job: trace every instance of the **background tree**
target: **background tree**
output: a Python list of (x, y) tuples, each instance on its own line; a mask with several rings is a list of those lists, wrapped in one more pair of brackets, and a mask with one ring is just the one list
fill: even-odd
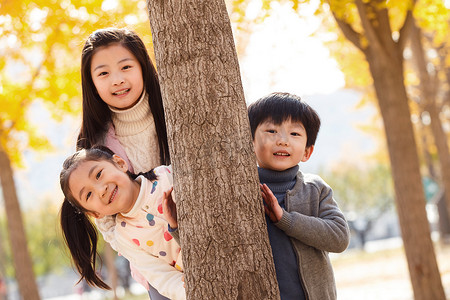
[[(433, 7), (439, 12), (438, 14), (429, 12), (428, 7), (424, 7), (427, 1), (422, 1), (422, 9), (417, 9), (418, 12), (412, 23), (410, 47), (412, 54), (412, 63), (418, 82), (417, 88), (410, 87), (411, 98), (415, 100), (420, 108), (418, 124), (423, 125), (418, 128), (426, 131), (426, 127), (430, 127), (431, 136), (433, 137), (438, 159), (439, 173), (435, 172), (430, 169), (431, 162), (427, 161), (428, 168), (433, 179), (441, 183), (442, 189), (449, 192), (441, 193), (444, 197), (444, 203), (443, 207), (448, 207), (446, 212), (441, 211), (440, 214), (445, 220), (450, 214), (450, 155), (447, 137), (443, 127), (443, 120), (440, 116), (444, 106), (445, 100), (442, 96), (445, 96), (446, 83), (446, 78), (443, 72), (446, 68), (445, 57), (443, 60), (443, 51), (447, 46), (447, 37), (449, 33), (449, 15), (448, 11), (441, 2), (433, 3)], [(438, 55), (427, 55), (427, 53), (435, 53)], [(420, 23), (424, 28), (419, 27)]]
[[(397, 207), (404, 246), (414, 293), (416, 299), (444, 299), (445, 297), (437, 265), (425, 208), (425, 199), (415, 138), (412, 125), (410, 120), (411, 116), (405, 84), (403, 51), (408, 40), (413, 18), (412, 17), (415, 1), (353, 0), (321, 0), (320, 13), (331, 13), (336, 23), (343, 35), (358, 51), (364, 58), (361, 70), (368, 70), (372, 80), (374, 92), (376, 96), (379, 110), (382, 116), (394, 183)], [(301, 3), (309, 1), (300, 1), (290, 0), (293, 10), (300, 10)], [(270, 7), (271, 0), (262, 1), (264, 7)], [(421, 247), (417, 247), (417, 240), (421, 241)]]
[[(330, 1), (330, 8), (342, 32), (365, 56), (371, 72), (381, 114), (383, 118), (394, 182), (400, 225), (414, 293), (416, 299), (445, 299), (444, 293), (431, 239), (429, 227), (425, 209), (425, 201), (414, 134), (410, 118), (410, 113), (403, 75), (403, 52), (408, 34), (412, 24), (412, 16), (413, 2), (402, 2), (406, 6), (403, 24), (393, 30), (388, 13), (390, 8), (385, 1), (378, 0), (367, 2), (357, 1)], [(359, 21), (352, 18), (352, 9), (359, 17)], [(417, 240), (421, 240), (421, 247), (417, 247)], [(397, 38), (393, 37), (393, 31), (397, 32)]]
[[(51, 147), (36, 125), (29, 122), (28, 114), (32, 104), (37, 103), (49, 109), (56, 120), (61, 121), (68, 114), (80, 113), (81, 96), (80, 81), (80, 56), (85, 37), (96, 29), (114, 25), (121, 26), (137, 23), (144, 25), (135, 27), (136, 32), (146, 31), (142, 37), (148, 43), (151, 39), (149, 35), (147, 16), (145, 12), (145, 2), (135, 0), (111, 2), (98, 0), (85, 2), (33, 0), (35, 1), (2, 1), (0, 5), (0, 97), (2, 104), (0, 115), (0, 175), (5, 211), (7, 217), (8, 235), (12, 250), (15, 274), (22, 297), (28, 300), (40, 299), (32, 268), (33, 264), (29, 252), (13, 175), (14, 169), (23, 166), (23, 154), (31, 151), (51, 151)], [(137, 10), (141, 6), (141, 14), (131, 14)], [(109, 3), (116, 4), (116, 8), (105, 5)], [(112, 17), (111, 8), (115, 9)]]
[(149, 1), (148, 6), (157, 63), (168, 126), (169, 143), (175, 177), (174, 187), (178, 201), (178, 213), (186, 277), (187, 299), (280, 299), (259, 190), (256, 163), (251, 140), (247, 113), (229, 18), (223, 0), (185, 2), (173, 0), (169, 1)]

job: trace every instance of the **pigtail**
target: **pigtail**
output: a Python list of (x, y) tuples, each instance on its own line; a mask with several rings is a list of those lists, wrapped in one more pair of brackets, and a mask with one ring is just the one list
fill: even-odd
[(104, 289), (111, 289), (97, 274), (96, 269), (97, 243), (98, 239), (96, 228), (88, 216), (70, 203), (66, 198), (62, 205), (60, 213), (60, 221), (64, 240), (71, 253), (72, 259), (81, 277), (80, 281), (84, 278), (88, 284)]

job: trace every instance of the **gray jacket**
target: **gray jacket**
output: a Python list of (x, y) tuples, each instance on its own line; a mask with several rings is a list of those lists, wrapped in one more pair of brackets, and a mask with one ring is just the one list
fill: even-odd
[(290, 237), (298, 259), (300, 275), (307, 299), (316, 300), (337, 299), (334, 276), (328, 252), (342, 252), (347, 248), (350, 238), (350, 232), (346, 219), (333, 198), (332, 190), (319, 176), (311, 174), (303, 174), (300, 170), (297, 175), (297, 181), (293, 189), (287, 192), (285, 198), (285, 204), (286, 208), (283, 212), (282, 219), (274, 224)]

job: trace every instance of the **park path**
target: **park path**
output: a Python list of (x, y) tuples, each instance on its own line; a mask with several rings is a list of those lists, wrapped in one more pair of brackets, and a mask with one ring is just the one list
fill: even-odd
[[(406, 258), (403, 249), (397, 245), (384, 250), (362, 252), (361, 250), (350, 249), (341, 254), (331, 255), (333, 266), (335, 273), (338, 296), (338, 300), (354, 300), (358, 299), (371, 300), (413, 300), (414, 298), (409, 276)], [(441, 279), (445, 290), (446, 298), (450, 300), (450, 245), (442, 245), (436, 242), (435, 250), (441, 275)], [(391, 244), (396, 245), (398, 242)]]

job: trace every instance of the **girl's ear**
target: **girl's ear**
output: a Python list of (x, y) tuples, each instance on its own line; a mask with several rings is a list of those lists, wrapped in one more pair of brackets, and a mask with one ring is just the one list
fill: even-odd
[(120, 157), (114, 154), (113, 156), (113, 160), (118, 166), (122, 171), (126, 172), (128, 171), (128, 167), (126, 161)]
[(309, 159), (312, 154), (314, 149), (314, 145), (312, 145), (310, 146), (305, 148), (304, 156), (303, 157), (301, 161), (304, 162), (305, 162)]
[(87, 212), (86, 213), (86, 214), (93, 217), (97, 219), (102, 218), (105, 216), (103, 215), (99, 214), (101, 213), (93, 212), (89, 212), (91, 211)]

